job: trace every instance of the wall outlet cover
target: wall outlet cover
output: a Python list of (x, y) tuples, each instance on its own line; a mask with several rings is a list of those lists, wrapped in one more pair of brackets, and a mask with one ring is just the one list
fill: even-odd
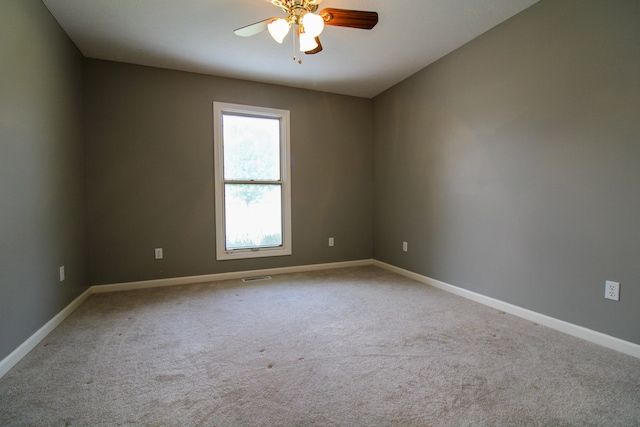
[(619, 282), (609, 281), (607, 280), (605, 284), (605, 298), (610, 300), (619, 301), (620, 299), (620, 284)]
[(155, 259), (163, 259), (163, 249), (161, 248), (155, 248)]

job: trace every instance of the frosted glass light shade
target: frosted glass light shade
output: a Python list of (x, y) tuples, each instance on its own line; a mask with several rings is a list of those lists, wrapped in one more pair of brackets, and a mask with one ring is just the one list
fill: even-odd
[(288, 20), (281, 18), (277, 18), (269, 23), (267, 26), (268, 30), (271, 35), (273, 39), (279, 43), (282, 43), (284, 39), (288, 33), (290, 28), (290, 24)]
[(312, 50), (318, 47), (318, 43), (316, 42), (315, 37), (308, 33), (300, 33), (299, 37), (300, 51), (304, 52)]
[(306, 13), (302, 18), (301, 23), (304, 28), (304, 32), (309, 34), (313, 37), (317, 37), (322, 33), (324, 26), (324, 19), (319, 15), (312, 13)]

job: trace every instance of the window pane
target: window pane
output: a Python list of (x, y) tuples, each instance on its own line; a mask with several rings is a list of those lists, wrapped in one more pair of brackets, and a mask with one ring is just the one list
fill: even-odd
[(278, 181), (280, 177), (280, 139), (279, 135), (280, 123), (278, 119), (229, 115), (224, 114), (223, 119), (224, 159), (224, 180), (247, 180)]
[(225, 208), (226, 246), (227, 250), (257, 247), (270, 247), (282, 245), (281, 194), (281, 186), (268, 184), (225, 184)]

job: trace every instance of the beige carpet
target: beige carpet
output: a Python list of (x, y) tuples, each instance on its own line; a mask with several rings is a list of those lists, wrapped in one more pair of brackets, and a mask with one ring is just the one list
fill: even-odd
[(117, 425), (198, 426), (629, 426), (640, 425), (640, 361), (483, 306), (374, 267), (363, 267), (276, 276), (272, 280), (245, 284), (239, 280), (204, 284), (94, 295), (0, 381), (0, 426), (110, 426)]

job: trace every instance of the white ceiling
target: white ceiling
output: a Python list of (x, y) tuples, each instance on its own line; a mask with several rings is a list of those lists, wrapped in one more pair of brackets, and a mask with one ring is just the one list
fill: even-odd
[(328, 26), (320, 37), (325, 50), (315, 55), (302, 55), (302, 65), (292, 60), (293, 52), (291, 34), (280, 46), (265, 32), (247, 38), (236, 36), (232, 30), (271, 17), (284, 16), (284, 12), (266, 0), (41, 0), (86, 57), (223, 76), (364, 97), (373, 97), (538, 1), (528, 0), (324, 0), (318, 10), (328, 7), (374, 11), (379, 13), (379, 23), (373, 30), (365, 30)]

